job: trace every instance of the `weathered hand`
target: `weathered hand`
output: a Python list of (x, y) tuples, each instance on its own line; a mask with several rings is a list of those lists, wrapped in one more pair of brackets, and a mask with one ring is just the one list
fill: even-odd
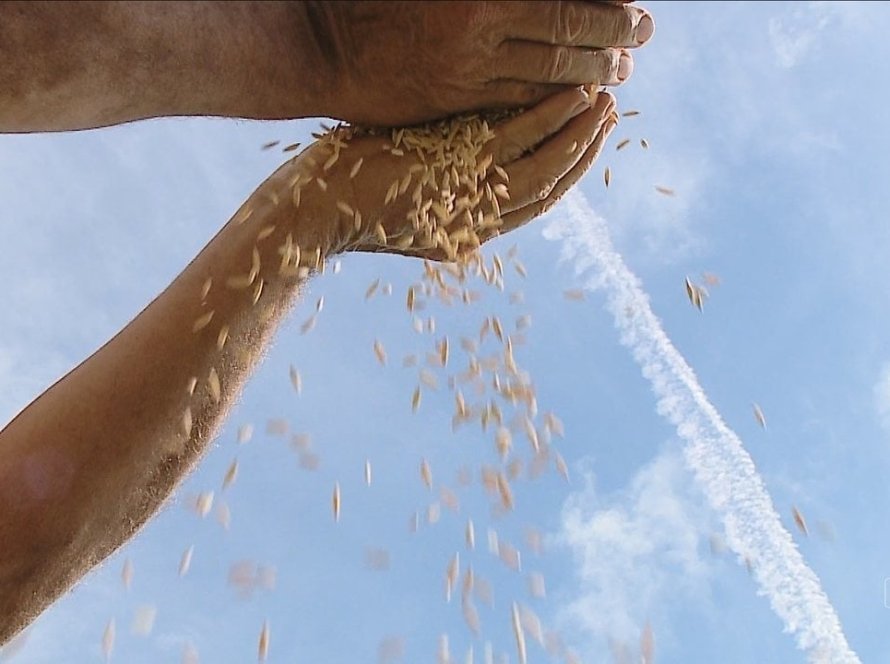
[(491, 130), (483, 120), (441, 122), (424, 129), (385, 131), (378, 135), (339, 130), (310, 146), (273, 176), (277, 198), (297, 205), (298, 240), (304, 253), (319, 247), (324, 255), (344, 251), (368, 251), (394, 253), (437, 260), (452, 260), (467, 254), (492, 237), (517, 228), (550, 208), (587, 170), (599, 154), (605, 140), (617, 122), (612, 94), (601, 92), (591, 98), (583, 89), (572, 89), (548, 98), (533, 108), (495, 124)]
[(644, 44), (651, 36), (655, 27), (649, 12), (632, 4), (575, 0), (553, 1), (479, 2), (310, 2), (305, 6), (325, 80), (331, 81), (331, 95), (326, 103), (328, 116), (366, 125), (402, 126), (444, 117), (459, 112), (530, 105), (560, 89), (584, 84), (615, 85), (629, 77), (634, 63), (628, 50)]

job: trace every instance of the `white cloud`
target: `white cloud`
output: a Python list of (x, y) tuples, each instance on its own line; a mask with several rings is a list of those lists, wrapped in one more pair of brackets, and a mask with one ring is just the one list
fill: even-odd
[(585, 287), (590, 291), (605, 290), (608, 307), (619, 330), (621, 343), (630, 351), (658, 398), (656, 411), (675, 426), (679, 437), (685, 441), (684, 456), (711, 506), (722, 518), (729, 547), (742, 559), (750, 560), (753, 577), (788, 631), (795, 634), (797, 644), (813, 662), (860, 662), (856, 654), (851, 650), (836, 613), (816, 574), (806, 563), (788, 531), (784, 528), (752, 459), (737, 435), (728, 427), (704, 391), (691, 367), (668, 338), (637, 278), (614, 249), (604, 219), (592, 210), (581, 193), (567, 195), (567, 214), (563, 222), (553, 222), (545, 231), (546, 238), (561, 241), (563, 258), (571, 262)]
[(881, 425), (890, 431), (890, 363), (886, 363), (883, 368), (880, 376), (874, 387), (874, 405)]
[(639, 470), (627, 489), (614, 496), (602, 497), (597, 494), (592, 473), (585, 474), (585, 488), (571, 495), (564, 505), (558, 542), (570, 549), (576, 562), (576, 573), (580, 582), (579, 592), (564, 610), (562, 618), (593, 636), (635, 642), (643, 625), (655, 607), (662, 605), (671, 597), (703, 591), (709, 568), (699, 555), (701, 537), (708, 532), (706, 511), (689, 496), (689, 477), (678, 449), (669, 448)]
[(818, 42), (823, 31), (832, 23), (836, 16), (836, 3), (822, 2), (810, 2), (804, 7), (796, 6), (789, 15), (771, 18), (768, 25), (770, 42), (780, 66), (787, 69), (793, 68), (803, 60)]

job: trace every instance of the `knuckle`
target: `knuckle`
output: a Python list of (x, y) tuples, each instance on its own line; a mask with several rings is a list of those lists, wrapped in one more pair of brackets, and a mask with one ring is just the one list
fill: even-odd
[(622, 8), (622, 11), (613, 12), (605, 24), (607, 29), (606, 37), (608, 38), (608, 45), (615, 46), (631, 44), (636, 21), (633, 19), (637, 8)]
[(557, 46), (552, 49), (551, 57), (546, 74), (548, 81), (557, 82), (561, 81), (565, 79), (570, 68), (571, 60), (571, 53), (569, 49), (563, 46)]
[(559, 38), (562, 43), (576, 43), (579, 38), (585, 33), (589, 26), (589, 19), (588, 12), (578, 10), (573, 2), (559, 1), (557, 8)]
[(617, 79), (621, 52), (617, 49), (609, 48), (597, 52), (596, 63), (597, 61), (597, 75), (599, 79), (598, 83), (606, 83)]

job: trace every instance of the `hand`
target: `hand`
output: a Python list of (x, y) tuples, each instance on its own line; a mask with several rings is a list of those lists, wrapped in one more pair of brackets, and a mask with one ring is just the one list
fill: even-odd
[[(296, 216), (298, 228), (297, 240), (305, 255), (319, 246), (324, 255), (341, 251), (369, 251), (401, 254), (435, 260), (456, 260), (474, 251), (482, 242), (523, 225), (551, 208), (594, 162), (617, 121), (612, 94), (601, 92), (592, 97), (580, 87), (554, 95), (527, 111), (496, 124), (486, 140), (471, 140), (484, 136), (482, 120), (442, 122), (432, 126), (444, 131), (460, 128), (451, 147), (437, 151), (423, 147), (429, 134), (422, 130), (393, 130), (374, 135), (349, 135), (350, 130), (338, 130), (313, 144), (281, 169), (271, 180), (279, 181), (277, 198), (298, 201)], [(450, 169), (462, 157), (470, 167)]]
[(559, 90), (583, 84), (612, 85), (623, 83), (633, 70), (633, 60), (628, 50), (644, 44), (651, 36), (655, 27), (650, 14), (642, 8), (624, 3), (566, 0), (558, 1), (486, 2), (318, 2), (305, 5), (325, 79), (333, 82), (327, 112), (329, 116), (364, 125), (403, 126), (448, 116), (460, 112), (530, 105)]

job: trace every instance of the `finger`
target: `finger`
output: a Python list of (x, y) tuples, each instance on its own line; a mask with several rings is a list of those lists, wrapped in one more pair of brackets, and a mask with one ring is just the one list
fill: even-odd
[(590, 98), (585, 90), (577, 87), (547, 98), (532, 108), (511, 119), (505, 121), (494, 128), (495, 135), (488, 147), (494, 158), (495, 163), (503, 165), (514, 161), (553, 134), (557, 132), (572, 118), (590, 108)]
[(617, 85), (626, 80), (633, 71), (633, 60), (629, 52), (624, 49), (595, 49), (567, 46), (556, 46), (537, 42), (510, 40), (499, 45), (497, 56), (500, 64), (499, 74), (503, 79), (522, 80), (537, 83), (554, 83), (580, 85), (590, 83), (597, 85)]
[(606, 2), (583, 2), (579, 0), (560, 0), (549, 2), (537, 2), (533, 1), (502, 3), (508, 39), (525, 40), (557, 45), (596, 48), (607, 48), (620, 47), (635, 48), (647, 42), (654, 32), (654, 20), (649, 12), (635, 5)]
[(535, 218), (547, 212), (560, 200), (563, 195), (581, 179), (600, 155), (606, 140), (617, 124), (617, 117), (613, 114), (602, 126), (594, 139), (587, 148), (582, 157), (556, 184), (547, 194), (544, 198), (502, 216), (503, 224), (498, 233), (505, 233), (520, 227)]
[(500, 203), (501, 213), (508, 213), (545, 198), (561, 179), (583, 156), (614, 108), (615, 100), (610, 93), (599, 93), (590, 109), (569, 121), (565, 126), (529, 155), (503, 167), (509, 179), (508, 190), (510, 198)]

